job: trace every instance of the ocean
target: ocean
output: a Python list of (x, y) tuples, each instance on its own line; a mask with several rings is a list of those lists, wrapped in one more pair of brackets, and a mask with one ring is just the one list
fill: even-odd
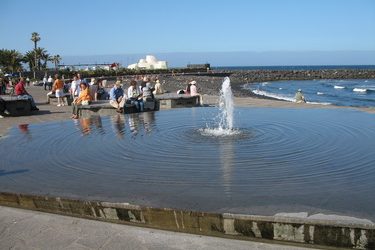
[(213, 70), (328, 70), (341, 69), (362, 70), (375, 69), (375, 65), (295, 65), (291, 66), (230, 66), (216, 67), (212, 67)]
[(316, 103), (330, 105), (360, 107), (375, 107), (375, 79), (351, 79), (347, 80), (327, 79), (322, 80), (310, 80), (263, 82), (254, 84), (244, 84), (243, 88), (250, 90), (257, 95), (275, 98), (292, 102), (294, 101), (294, 96), (297, 90), (301, 89), (308, 103)]

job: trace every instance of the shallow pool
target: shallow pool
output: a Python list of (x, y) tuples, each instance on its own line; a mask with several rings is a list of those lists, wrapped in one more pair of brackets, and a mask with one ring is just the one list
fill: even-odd
[(193, 108), (106, 117), (95, 117), (73, 121), (52, 122), (34, 125), (20, 125), (11, 129), (9, 135), (0, 140), (0, 191), (63, 196), (74, 198), (127, 202), (157, 207), (166, 207), (217, 212), (228, 212), (270, 215), (280, 212), (332, 213), (375, 220), (375, 115), (352, 110), (334, 109), (297, 109), (241, 108), (235, 110), (234, 127), (238, 132), (231, 136), (209, 136), (204, 133), (204, 128), (216, 126), (217, 108)]

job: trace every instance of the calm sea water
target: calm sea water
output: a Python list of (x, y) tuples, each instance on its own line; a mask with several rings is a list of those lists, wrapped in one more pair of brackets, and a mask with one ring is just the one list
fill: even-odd
[(271, 215), (278, 212), (299, 212), (340, 214), (375, 220), (375, 155), (373, 151), (375, 144), (374, 115), (351, 110), (243, 108), (235, 110), (234, 128), (241, 132), (235, 136), (219, 137), (202, 135), (203, 128), (216, 126), (215, 118), (218, 113), (217, 108), (194, 108), (107, 117), (97, 116), (76, 121), (64, 121), (30, 125), (24, 124), (13, 128), (8, 135), (0, 140), (1, 155), (0, 160), (0, 190), (4, 191), (63, 196), (75, 198), (128, 202), (159, 207), (170, 207), (197, 210)]
[(334, 69), (347, 69), (358, 70), (375, 69), (375, 65), (295, 65), (293, 66), (229, 66), (217, 67), (213, 67), (214, 70), (315, 70)]
[(331, 80), (316, 80), (294, 81), (287, 81), (265, 82), (254, 84), (245, 84), (244, 88), (251, 90), (255, 94), (288, 101), (294, 101), (294, 95), (298, 89), (302, 89), (307, 102), (313, 103), (330, 104), (341, 106), (370, 107), (375, 107), (375, 79), (364, 79), (342, 80)]

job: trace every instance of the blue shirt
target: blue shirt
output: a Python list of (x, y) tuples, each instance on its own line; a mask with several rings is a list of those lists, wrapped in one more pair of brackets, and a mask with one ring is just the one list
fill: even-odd
[(124, 94), (124, 90), (122, 88), (118, 88), (114, 87), (110, 90), (109, 96), (110, 94), (110, 100), (115, 100), (115, 102), (118, 98), (123, 96)]

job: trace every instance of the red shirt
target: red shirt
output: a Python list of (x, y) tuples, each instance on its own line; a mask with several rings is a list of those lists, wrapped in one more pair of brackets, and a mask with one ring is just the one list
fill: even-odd
[(16, 95), (23, 95), (27, 94), (27, 92), (24, 87), (24, 82), (19, 82), (17, 85), (16, 83), (15, 90)]

